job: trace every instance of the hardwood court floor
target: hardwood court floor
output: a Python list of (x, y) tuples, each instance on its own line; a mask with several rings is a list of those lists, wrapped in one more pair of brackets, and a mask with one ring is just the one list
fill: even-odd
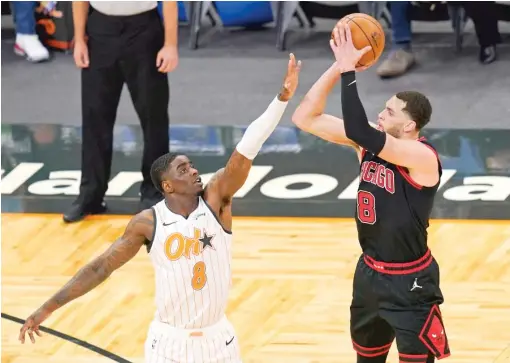
[[(349, 307), (353, 270), (360, 251), (357, 241), (354, 222), (350, 220), (261, 218), (236, 218), (234, 224), (233, 287), (227, 312), (238, 333), (245, 362), (339, 362), (351, 363), (355, 361), (349, 336)], [(445, 361), (453, 363), (501, 363), (510, 361), (510, 249), (510, 222), (433, 221), (429, 230), (432, 250), (442, 269), (442, 286), (446, 300), (442, 308), (453, 355)], [(2, 215), (2, 312), (24, 319), (73, 275), (80, 267), (102, 251), (120, 234), (128, 218), (115, 216), (95, 218), (74, 225), (63, 225), (59, 215)], [(154, 313), (153, 296), (154, 291), (153, 272), (147, 255), (142, 252), (97, 289), (53, 314), (44, 325), (86, 341), (134, 362), (143, 362), (143, 345), (148, 325)], [(2, 363), (76, 362), (113, 362), (108, 359), (72, 343), (47, 334), (35, 346), (30, 343), (23, 346), (17, 342), (19, 324), (2, 319)], [(393, 346), (389, 362), (397, 363), (398, 359)]]

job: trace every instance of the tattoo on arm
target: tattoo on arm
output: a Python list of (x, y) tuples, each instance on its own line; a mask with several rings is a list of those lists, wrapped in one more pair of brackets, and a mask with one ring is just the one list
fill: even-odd
[(152, 234), (153, 223), (152, 214), (143, 212), (131, 219), (123, 235), (116, 241), (101, 255), (85, 266), (64, 286), (51, 298), (43, 305), (51, 311), (53, 311), (63, 306), (69, 302), (85, 294), (100, 284), (108, 278), (114, 270), (119, 268), (135, 256), (143, 245), (147, 237)]
[(244, 184), (249, 174), (252, 165), (252, 161), (241, 154), (235, 149), (225, 168), (217, 172), (213, 179), (219, 191), (219, 194), (222, 200), (230, 200), (234, 195)]

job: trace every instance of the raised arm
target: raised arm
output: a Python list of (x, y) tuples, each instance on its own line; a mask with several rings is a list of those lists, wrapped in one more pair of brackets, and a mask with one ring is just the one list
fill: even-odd
[[(290, 54), (287, 71), (281, 90), (277, 97), (273, 100), (264, 113), (251, 123), (246, 130), (241, 140), (236, 147), (225, 167), (217, 172), (211, 179), (205, 189), (205, 197), (207, 201), (211, 206), (221, 217), (224, 207), (230, 204), (234, 195), (244, 184), (248, 176), (253, 160), (256, 156), (264, 143), (269, 137), (280, 121), (287, 106), (287, 104), (294, 94), (298, 84), (298, 80), (301, 62), (297, 62), (293, 54)], [(224, 221), (229, 225), (230, 221)]]
[(357, 50), (353, 45), (349, 26), (340, 25), (335, 30), (335, 40), (331, 45), (337, 60), (337, 66), (341, 74), (342, 94), (341, 98), (345, 129), (347, 137), (351, 139), (363, 148), (377, 155), (383, 159), (393, 164), (402, 166), (421, 174), (432, 175), (432, 178), (424, 178), (433, 181), (426, 183), (434, 185), (439, 177), (437, 156), (428, 146), (416, 140), (410, 140), (398, 139), (386, 133), (370, 127), (365, 111), (358, 95), (355, 73), (355, 65), (367, 49)]
[(344, 127), (344, 121), (337, 117), (324, 113), (328, 97), (337, 82), (342, 74), (334, 63), (314, 84), (305, 96), (295, 111), (292, 117), (293, 123), (302, 130), (330, 142), (350, 146), (359, 151), (358, 145), (347, 137)]
[(38, 329), (40, 324), (56, 310), (71, 301), (85, 294), (95, 288), (109, 277), (112, 273), (134, 257), (147, 240), (151, 239), (154, 226), (153, 216), (151, 210), (145, 210), (132, 218), (121, 237), (116, 241), (102, 254), (79, 270), (73, 278), (28, 318), (20, 331), (19, 339), (23, 344), (25, 341), (25, 334), (27, 330), (32, 343), (36, 342), (33, 335), (34, 332), (40, 336)]

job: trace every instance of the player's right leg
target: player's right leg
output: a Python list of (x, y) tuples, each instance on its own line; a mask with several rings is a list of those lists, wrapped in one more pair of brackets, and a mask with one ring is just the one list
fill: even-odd
[(357, 354), (357, 363), (385, 363), (394, 338), (393, 330), (387, 322), (378, 316), (376, 311), (360, 308), (355, 308), (351, 307), (351, 335), (353, 347)]
[(392, 327), (384, 320), (379, 316), (378, 299), (373, 293), (372, 285), (375, 272), (365, 265), (361, 259), (356, 268), (353, 284), (353, 297), (350, 309), (350, 328), (353, 347), (357, 354), (357, 363), (385, 363), (393, 341), (395, 337)]

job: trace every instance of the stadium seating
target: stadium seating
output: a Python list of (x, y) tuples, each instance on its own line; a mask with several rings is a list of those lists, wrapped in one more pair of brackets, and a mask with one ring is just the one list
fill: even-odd
[(218, 1), (213, 3), (216, 9), (217, 14), (221, 20), (223, 26), (228, 27), (241, 27), (258, 26), (273, 22), (274, 19), (270, 1)]
[(277, 16), (274, 12), (275, 7), (274, 4), (279, 2), (261, 1), (217, 1), (200, 1), (196, 2), (192, 1), (189, 8), (191, 33), (190, 46), (191, 49), (197, 49), (199, 41), (199, 34), (203, 30), (204, 20), (209, 19), (211, 23), (212, 27), (209, 31), (216, 31), (224, 28), (241, 27), (259, 27), (274, 22)]

